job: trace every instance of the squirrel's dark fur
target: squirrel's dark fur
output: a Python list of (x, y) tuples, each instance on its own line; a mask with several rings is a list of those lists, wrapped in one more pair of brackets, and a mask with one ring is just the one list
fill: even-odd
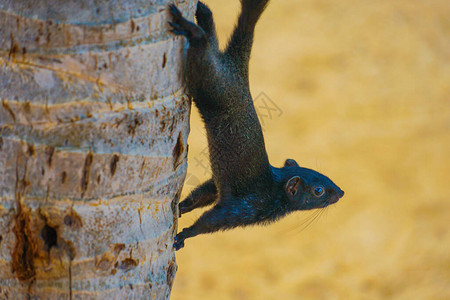
[(219, 50), (212, 13), (207, 6), (199, 1), (196, 13), (197, 25), (185, 19), (174, 5), (168, 6), (173, 20), (170, 23), (173, 33), (187, 37), (189, 44), (186, 66), (186, 85), (204, 121), (207, 133), (210, 159), (213, 177), (198, 187), (183, 201), (179, 204), (180, 213), (185, 213), (197, 208), (215, 203), (214, 207), (202, 215), (191, 227), (183, 229), (176, 237), (174, 246), (177, 250), (183, 247), (185, 239), (200, 234), (254, 224), (268, 223), (280, 218), (293, 211), (320, 208), (336, 202), (343, 196), (344, 192), (327, 177), (315, 171), (299, 167), (295, 160), (287, 159), (283, 168), (275, 168), (269, 164), (261, 128), (249, 89), (248, 68), (255, 26), (269, 0), (241, 0), (241, 12), (236, 27), (224, 52)]

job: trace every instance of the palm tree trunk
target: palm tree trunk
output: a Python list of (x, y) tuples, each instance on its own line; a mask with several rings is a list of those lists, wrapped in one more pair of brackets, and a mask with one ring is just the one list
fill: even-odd
[[(0, 166), (0, 299), (168, 299), (176, 269), (175, 258), (172, 246), (177, 214), (176, 206), (185, 176), (189, 112), (190, 105), (182, 87), (182, 60), (184, 41), (168, 33), (166, 5), (170, 1), (116, 1), (98, 0), (74, 1), (64, 0), (20, 1), (0, 0)], [(177, 5), (192, 19), (194, 0)]]

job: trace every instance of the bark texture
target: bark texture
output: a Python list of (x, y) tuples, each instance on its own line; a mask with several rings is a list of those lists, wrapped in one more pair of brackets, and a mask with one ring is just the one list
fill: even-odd
[[(176, 223), (178, 197), (185, 177), (189, 111), (190, 105), (182, 87), (182, 60), (184, 41), (168, 33), (166, 4), (170, 1), (45, 0), (27, 1), (0, 0), (0, 299), (168, 299), (176, 268), (174, 252), (172, 246)], [(186, 1), (177, 5), (192, 19), (195, 5), (194, 1)]]

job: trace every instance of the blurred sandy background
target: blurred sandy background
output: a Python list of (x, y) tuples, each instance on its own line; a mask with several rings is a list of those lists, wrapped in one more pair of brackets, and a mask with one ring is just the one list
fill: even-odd
[[(178, 270), (172, 293), (173, 300), (206, 299), (450, 299), (450, 52), (450, 2), (446, 0), (375, 0), (371, 1), (355, 0), (273, 0), (257, 26), (250, 71), (252, 95), (256, 98), (262, 91), (274, 103), (260, 97), (256, 101), (257, 108), (263, 115), (266, 145), (271, 163), (279, 167), (287, 157), (294, 158), (303, 166), (316, 169), (332, 178), (346, 192), (345, 197), (308, 226), (308, 219), (315, 212), (298, 212), (271, 226), (247, 228), (197, 237), (186, 241), (186, 247), (177, 253)], [(189, 140), (189, 173), (183, 195), (209, 176), (201, 164), (207, 164), (207, 158), (202, 152), (207, 146), (202, 123), (194, 109)], [(222, 46), (231, 32), (239, 10), (239, 1), (206, 1), (213, 11)], [(191, 225), (203, 211), (195, 211), (180, 218), (179, 229)]]

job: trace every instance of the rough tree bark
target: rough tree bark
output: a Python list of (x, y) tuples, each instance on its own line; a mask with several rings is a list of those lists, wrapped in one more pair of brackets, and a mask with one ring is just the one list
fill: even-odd
[[(184, 41), (167, 32), (167, 1), (49, 0), (0, 0), (0, 147), (0, 299), (168, 299), (176, 268), (172, 245), (176, 222), (176, 205), (185, 175), (188, 128), (189, 103), (182, 86), (182, 58)], [(177, 5), (192, 19), (195, 1), (186, 1)]]

